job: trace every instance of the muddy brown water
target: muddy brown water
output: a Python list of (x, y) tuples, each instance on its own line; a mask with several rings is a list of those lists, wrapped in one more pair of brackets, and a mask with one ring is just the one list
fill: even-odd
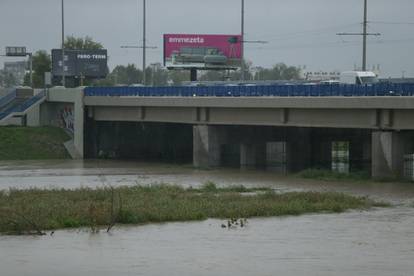
[(392, 202), (395, 206), (391, 208), (380, 208), (367, 211), (352, 211), (341, 214), (315, 214), (293, 217), (250, 219), (247, 227), (229, 230), (219, 227), (224, 222), (219, 220), (185, 223), (154, 224), (141, 226), (117, 227), (110, 233), (91, 234), (86, 230), (62, 230), (43, 237), (28, 237), (0, 236), (0, 275), (142, 275), (414, 275), (414, 184), (325, 182), (280, 176), (267, 172), (229, 170), (199, 171), (189, 167), (116, 161), (22, 161), (18, 162), (0, 162), (0, 189), (37, 187), (42, 188), (74, 188), (82, 186), (93, 187), (109, 185), (145, 185), (157, 183), (168, 183), (186, 186), (198, 186), (207, 181), (213, 181), (220, 185), (244, 185), (249, 187), (266, 186), (282, 191), (312, 190), (321, 191), (337, 191), (367, 196)]

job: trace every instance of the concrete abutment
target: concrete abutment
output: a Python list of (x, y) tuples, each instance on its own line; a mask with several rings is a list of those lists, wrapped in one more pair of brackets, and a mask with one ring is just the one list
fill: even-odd
[(400, 178), (404, 176), (404, 154), (412, 154), (414, 149), (413, 144), (414, 138), (412, 132), (386, 131), (376, 131), (372, 133), (372, 177), (380, 179), (383, 178)]

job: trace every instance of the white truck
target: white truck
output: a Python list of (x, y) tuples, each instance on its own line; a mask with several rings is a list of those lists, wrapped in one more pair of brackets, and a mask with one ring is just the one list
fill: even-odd
[(359, 84), (357, 85), (373, 84), (378, 82), (378, 79), (376, 74), (372, 72), (368, 71), (348, 71), (340, 73), (340, 77), (339, 82), (345, 84)]

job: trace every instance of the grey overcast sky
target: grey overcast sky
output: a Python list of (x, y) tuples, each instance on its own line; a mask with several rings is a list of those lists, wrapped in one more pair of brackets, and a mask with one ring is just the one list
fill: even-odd
[[(252, 61), (255, 66), (269, 67), (278, 62), (284, 62), (290, 65), (301, 66), (306, 65), (309, 71), (330, 70), (352, 70), (355, 65), (360, 66), (362, 50), (361, 37), (337, 37), (336, 32), (362, 32), (363, 0), (246, 0), (246, 40), (266, 40), (270, 42), (266, 45), (246, 44), (246, 58)], [(120, 45), (134, 45), (142, 43), (142, 0), (65, 0), (65, 31), (67, 35), (84, 36), (89, 35), (95, 40), (103, 43), (109, 52), (111, 69), (118, 64), (141, 63), (141, 52), (133, 49), (121, 49)], [(240, 34), (240, 0), (147, 0), (147, 19), (148, 44), (157, 46), (158, 50), (148, 50), (148, 63), (162, 62), (162, 34), (167, 33)], [(382, 77), (401, 76), (404, 70), (406, 76), (414, 76), (414, 0), (369, 0), (369, 32), (382, 32), (382, 37), (369, 37), (368, 65), (380, 64)], [(4, 46), (25, 45), (31, 51), (56, 48), (60, 47), (61, 26), (60, 19), (60, 0), (0, 0), (0, 53), (4, 52)], [(0, 57), (1, 64), (9, 58)]]

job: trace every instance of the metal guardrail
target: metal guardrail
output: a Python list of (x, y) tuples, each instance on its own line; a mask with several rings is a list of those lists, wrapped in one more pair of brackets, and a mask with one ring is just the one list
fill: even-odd
[(28, 99), (22, 103), (3, 112), (0, 112), (0, 120), (1, 120), (13, 113), (19, 112), (23, 112), (42, 99), (46, 96), (46, 92), (44, 91), (43, 91), (38, 94)]
[(329, 85), (325, 84), (309, 85), (304, 84), (300, 85), (270, 85), (248, 86), (210, 86), (188, 87), (88, 87), (84, 89), (85, 96), (123, 96), (164, 97), (168, 96), (171, 97), (325, 97), (340, 96), (344, 97), (359, 96), (414, 96), (414, 83), (404, 83), (400, 84), (394, 83), (380, 83), (371, 85), (358, 85), (336, 84)]
[(16, 90), (13, 90), (13, 91), (9, 93), (1, 98), (0, 99), (0, 109), (2, 109), (4, 107), (16, 98), (17, 92), (16, 94)]

